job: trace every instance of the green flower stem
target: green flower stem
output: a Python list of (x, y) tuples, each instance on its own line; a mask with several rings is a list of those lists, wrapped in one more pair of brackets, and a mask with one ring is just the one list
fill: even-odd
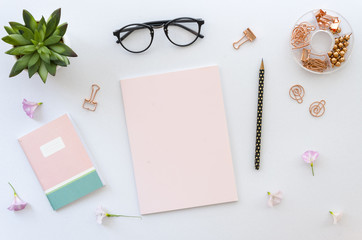
[(335, 214), (331, 211), (328, 212), (332, 215), (333, 215)]
[(314, 172), (313, 163), (311, 163), (312, 173), (314, 177)]
[(17, 196), (17, 194), (14, 188), (10, 182), (7, 183), (11, 186), (12, 190), (13, 188), (14, 196)]
[(266, 193), (269, 195), (272, 193), (268, 192)]
[(38, 105), (42, 105), (43, 103), (44, 102), (39, 102)]
[(107, 212), (106, 216), (109, 217), (125, 217), (136, 218), (140, 218), (141, 220), (141, 217), (139, 216), (132, 216), (122, 215), (108, 214)]

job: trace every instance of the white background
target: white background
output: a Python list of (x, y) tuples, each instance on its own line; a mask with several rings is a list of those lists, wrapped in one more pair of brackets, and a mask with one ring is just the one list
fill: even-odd
[[(11, 56), (0, 53), (0, 99), (1, 103), (0, 148), (0, 239), (209, 239), (330, 239), (362, 239), (362, 173), (361, 123), (362, 119), (362, 81), (360, 76), (362, 33), (361, 19), (362, 1), (325, 1), (200, 1), (194, 0), (172, 1), (161, 0), (145, 1), (76, 1), (72, 0), (52, 1), (0, 0), (0, 25), (4, 26), (10, 21), (22, 22), (22, 8), (28, 9), (38, 20), (43, 14), (46, 18), (58, 7), (62, 8), (61, 22), (69, 22), (67, 35), (79, 57), (71, 59), (71, 65), (58, 71), (56, 77), (49, 77), (45, 85), (37, 75), (29, 80), (25, 72), (11, 79), (7, 77), (15, 59)], [(138, 216), (139, 212), (119, 79), (219, 64), (239, 198), (239, 202), (144, 216), (142, 220), (121, 218), (106, 219), (104, 225), (97, 225), (94, 212), (99, 203), (112, 213)], [(92, 153), (107, 186), (56, 212), (52, 209), (16, 139), (65, 113), (70, 113)], [(352, 56), (345, 67), (332, 75), (316, 75), (301, 69), (295, 62), (289, 49), (290, 34), (294, 23), (303, 13), (316, 8), (334, 9), (348, 19), (354, 30), (355, 42)], [(131, 54), (115, 43), (114, 30), (131, 23), (174, 18), (183, 16), (200, 17), (206, 20), (201, 32), (206, 36), (188, 48), (180, 48), (171, 44), (161, 30), (157, 31), (152, 47), (143, 54)], [(254, 154), (258, 74), (261, 58), (264, 58), (266, 71), (263, 122), (261, 171), (254, 170)], [(8, 180), (13, 183), (21, 197), (31, 203), (24, 211), (13, 213), (6, 209), (13, 199)], [(81, 109), (82, 100), (89, 96), (91, 83), (98, 83), (101, 87), (96, 99), (99, 104), (95, 113)], [(251, 28), (257, 37), (254, 42), (245, 44), (238, 52), (232, 48), (232, 43), (240, 38), (247, 27)], [(27, 117), (22, 109), (22, 99), (45, 102), (37, 111), (33, 120)], [(320, 118), (312, 118), (308, 111), (310, 102), (326, 99), (326, 114)], [(302, 161), (301, 154), (308, 149), (320, 151), (320, 155), (315, 164), (315, 177), (312, 176), (310, 166)], [(306, 91), (303, 105), (296, 103), (287, 94), (293, 84), (302, 84)], [(280, 205), (272, 209), (267, 207), (267, 191), (283, 190), (285, 198)], [(344, 215), (339, 225), (333, 225), (329, 211), (343, 211)], [(0, 52), (4, 52), (11, 47), (1, 41)], [(1, 36), (6, 36), (5, 30), (0, 29)]]

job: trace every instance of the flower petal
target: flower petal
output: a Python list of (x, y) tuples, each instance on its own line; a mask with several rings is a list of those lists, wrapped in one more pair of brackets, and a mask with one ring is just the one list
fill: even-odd
[(276, 205), (280, 204), (283, 197), (283, 195), (281, 191), (276, 192), (278, 193), (272, 194), (270, 192), (268, 202), (268, 206), (273, 207)]
[(307, 163), (311, 163), (314, 162), (319, 155), (319, 153), (315, 151), (309, 150), (305, 152), (304, 152), (302, 156), (303, 160)]
[(331, 212), (331, 213), (333, 217), (333, 224), (337, 224), (340, 220), (342, 216), (342, 213), (337, 213)]
[(23, 105), (23, 109), (27, 115), (31, 118), (33, 118), (33, 114), (34, 112), (41, 103), (37, 103), (28, 101), (25, 99), (24, 98), (22, 103)]
[(313, 160), (314, 161), (318, 158), (319, 154), (317, 151), (311, 151), (311, 157)]
[(102, 224), (103, 218), (107, 216), (106, 215), (107, 213), (103, 210), (101, 206), (98, 206), (95, 213), (96, 213), (96, 219), (98, 224)]
[(24, 209), (27, 205), (27, 203), (19, 198), (16, 194), (14, 197), (13, 203), (8, 207), (8, 210), (13, 211), (19, 211)]

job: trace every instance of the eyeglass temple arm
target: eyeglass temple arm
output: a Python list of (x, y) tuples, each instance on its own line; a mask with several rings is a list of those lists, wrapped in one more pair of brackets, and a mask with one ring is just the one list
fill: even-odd
[[(119, 33), (129, 31), (119, 39), (121, 40), (122, 41), (128, 37), (133, 31), (144, 28), (146, 27), (138, 26), (140, 27), (134, 27), (126, 29), (122, 31), (118, 30), (118, 31), (113, 32), (113, 35), (117, 36)], [(205, 38), (203, 37), (205, 36), (183, 25), (174, 23), (173, 25), (180, 27), (196, 35), (201, 38)], [(153, 22), (148, 22), (143, 24), (153, 25), (157, 25), (162, 24), (169, 21), (157, 21)], [(185, 20), (183, 21), (179, 21), (182, 22), (192, 22), (192, 20)], [(115, 41), (119, 44), (119, 40)], [(201, 24), (205, 23), (203, 22), (203, 20)]]

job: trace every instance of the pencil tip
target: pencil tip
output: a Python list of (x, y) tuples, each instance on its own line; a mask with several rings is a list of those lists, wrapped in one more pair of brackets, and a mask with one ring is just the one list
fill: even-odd
[(264, 69), (263, 57), (262, 59), (260, 69)]

